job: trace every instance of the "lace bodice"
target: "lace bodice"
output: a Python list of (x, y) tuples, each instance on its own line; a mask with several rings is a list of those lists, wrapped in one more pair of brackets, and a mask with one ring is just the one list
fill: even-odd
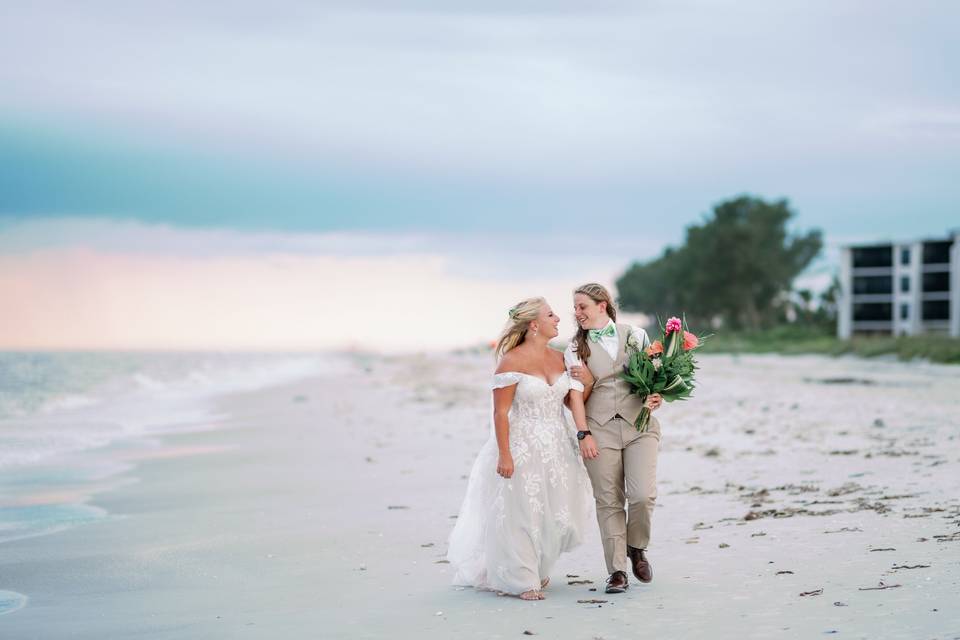
[(571, 380), (568, 373), (564, 372), (552, 385), (537, 376), (518, 372), (507, 372), (493, 375), (493, 389), (501, 388), (516, 384), (517, 387), (509, 415), (511, 438), (511, 444), (516, 440), (515, 436), (530, 430), (541, 431), (548, 428), (552, 429), (559, 425), (566, 429), (563, 417), (564, 398), (570, 389)]

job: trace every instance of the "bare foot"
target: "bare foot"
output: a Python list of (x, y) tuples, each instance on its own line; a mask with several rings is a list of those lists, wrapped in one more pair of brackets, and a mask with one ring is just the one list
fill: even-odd
[(541, 589), (542, 589), (546, 588), (549, 584), (550, 582), (550, 578), (549, 577), (545, 578), (541, 581)]
[(546, 597), (538, 590), (530, 590), (520, 594), (520, 599), (529, 601), (536, 600), (542, 600)]

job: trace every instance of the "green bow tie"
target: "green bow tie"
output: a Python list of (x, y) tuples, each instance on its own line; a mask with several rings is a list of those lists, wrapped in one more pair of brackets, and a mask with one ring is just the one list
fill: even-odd
[(616, 334), (614, 325), (608, 324), (605, 328), (597, 330), (593, 329), (589, 330), (588, 335), (589, 339), (593, 342), (598, 342), (601, 337), (609, 336), (613, 336)]

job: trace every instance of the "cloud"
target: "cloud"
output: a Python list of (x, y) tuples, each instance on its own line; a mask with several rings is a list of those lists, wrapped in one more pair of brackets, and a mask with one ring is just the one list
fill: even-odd
[(15, 301), (0, 318), (0, 349), (331, 349), (354, 348), (399, 351), (448, 348), (489, 342), (503, 325), (505, 310), (524, 297), (544, 294), (564, 317), (565, 331), (573, 332), (567, 311), (573, 287), (592, 279), (611, 285), (628, 260), (614, 250), (629, 250), (621, 241), (585, 249), (581, 235), (544, 237), (476, 236), (449, 234), (303, 233), (247, 232), (225, 229), (191, 229), (107, 220), (65, 219), (18, 222), (0, 226), (0, 299)]
[(948, 62), (960, 56), (960, 41), (953, 36), (960, 6), (927, 0), (910, 4), (857, 0), (838, 3), (685, 0), (678, 2), (466, 2), (361, 0), (206, 3), (42, 0), (5, 7), (0, 41), (0, 216), (103, 216), (198, 227), (293, 230), (452, 233), (565, 235), (570, 228), (636, 229), (625, 242), (642, 248), (680, 242), (684, 227), (719, 200), (744, 192), (790, 199), (801, 214), (798, 225), (849, 235), (865, 229), (882, 234), (937, 233), (953, 219), (960, 189), (955, 116), (960, 104), (960, 87)]
[(875, 114), (866, 118), (862, 124), (862, 129), (881, 135), (894, 137), (903, 140), (916, 140), (955, 148), (960, 139), (960, 106), (953, 108), (928, 108), (904, 109)]
[(667, 240), (652, 229), (626, 227), (604, 237), (603, 242), (589, 242), (594, 230), (587, 226), (566, 228), (548, 227), (539, 232), (516, 233), (508, 229), (491, 232), (473, 233), (400, 231), (396, 232), (340, 231), (304, 232), (257, 231), (222, 228), (187, 228), (164, 224), (151, 224), (133, 220), (116, 220), (103, 218), (65, 217), (0, 221), (0, 254), (23, 255), (40, 251), (73, 249), (103, 253), (187, 257), (200, 259), (225, 257), (318, 256), (353, 258), (406, 256), (438, 256), (450, 269), (462, 273), (514, 272), (518, 270), (551, 271), (564, 275), (586, 263), (600, 265), (604, 269), (655, 256)]
[[(533, 295), (546, 295), (558, 311), (566, 311), (571, 290), (579, 281), (561, 279), (550, 273), (513, 273), (508, 276), (464, 277), (451, 273), (437, 256), (347, 257), (287, 255), (206, 258), (103, 253), (80, 250), (65, 250), (0, 256), (0, 298), (17, 301), (0, 318), (1, 349), (250, 349), (279, 350), (356, 348), (395, 351), (438, 349), (484, 343), (494, 338), (505, 320), (505, 310), (520, 299)], [(572, 322), (564, 320), (565, 331), (572, 334)]]
[(178, 2), (151, 6), (115, 2), (22, 4), (7, 10), (0, 32), (0, 71), (6, 109), (102, 122), (161, 137), (201, 140), (222, 149), (257, 150), (357, 166), (490, 177), (599, 183), (637, 179), (673, 182), (678, 177), (735, 176), (758, 161), (825, 154), (862, 158), (871, 132), (855, 126), (876, 109), (910, 109), (935, 97), (945, 104), (957, 103), (958, 91), (941, 61), (957, 54), (959, 46), (944, 25), (960, 17), (960, 9), (932, 1), (912, 4), (908, 22), (868, 1), (825, 5), (753, 2), (605, 3), (590, 12), (569, 4), (536, 3), (513, 9), (505, 3), (282, 3), (266, 9), (254, 3), (200, 9)]

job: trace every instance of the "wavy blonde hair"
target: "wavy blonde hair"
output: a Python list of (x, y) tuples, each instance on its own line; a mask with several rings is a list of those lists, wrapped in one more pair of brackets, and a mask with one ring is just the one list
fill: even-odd
[[(582, 294), (587, 296), (592, 299), (595, 303), (606, 302), (606, 313), (612, 321), (616, 322), (616, 315), (617, 311), (612, 297), (609, 291), (603, 285), (596, 283), (587, 283), (575, 289), (573, 295)], [(584, 364), (591, 353), (588, 337), (589, 330), (579, 327), (573, 339), (573, 343), (576, 350), (577, 355)]]
[(533, 297), (522, 300), (508, 311), (509, 319), (502, 332), (497, 342), (494, 354), (497, 359), (524, 342), (531, 322), (537, 319), (546, 301), (543, 297)]

